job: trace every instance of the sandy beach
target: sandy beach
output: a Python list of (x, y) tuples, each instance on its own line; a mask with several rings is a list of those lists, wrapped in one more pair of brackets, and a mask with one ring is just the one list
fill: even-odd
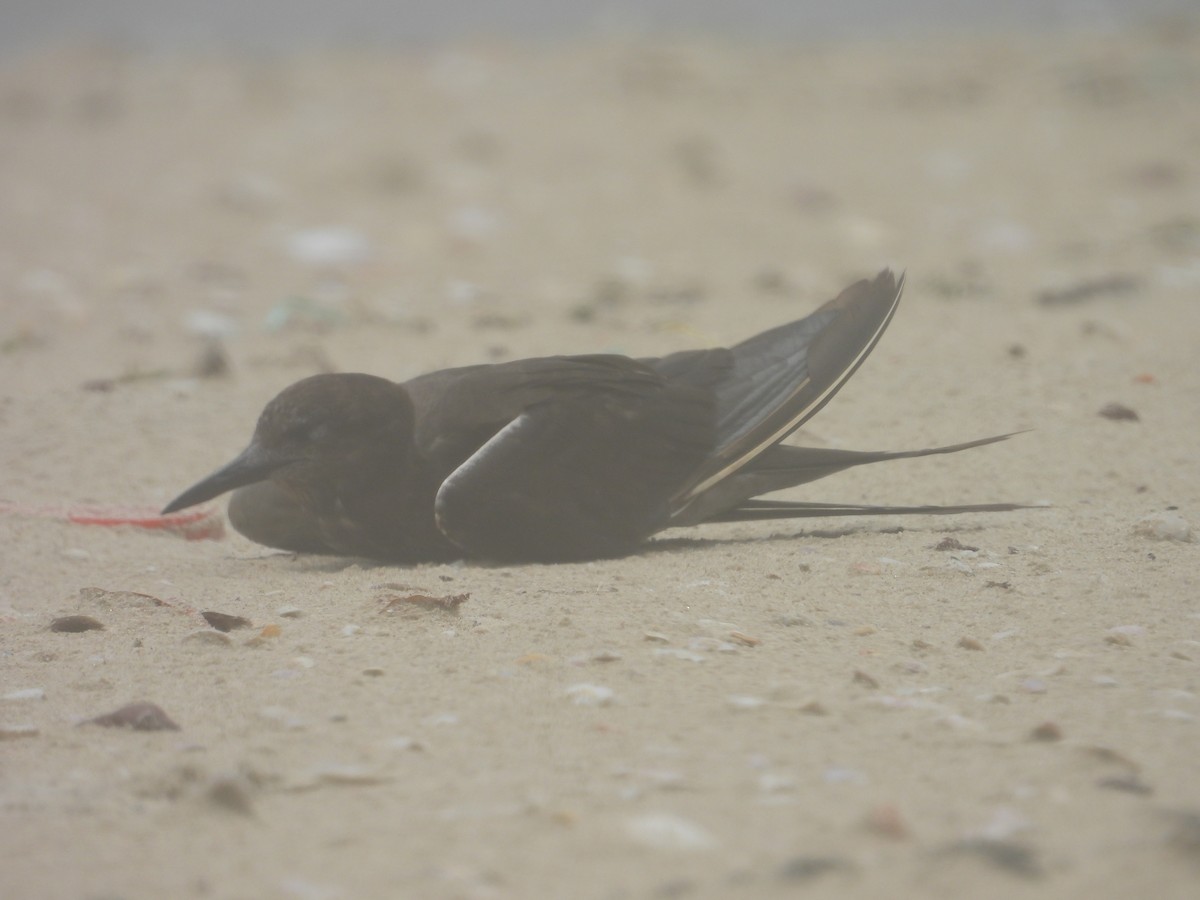
[[(1108, 33), (788, 46), (716, 41), (465, 42), (427, 51), (311, 53), (254, 58), (61, 48), (32, 53), (0, 67), (0, 890), (8, 898), (460, 898), (464, 900), (779, 897), (1196, 897), (1200, 891), (1200, 115), (1200, 31), (1184, 26)], [(906, 295), (887, 335), (850, 383), (798, 439), (827, 447), (908, 450), (1022, 430), (1013, 440), (957, 455), (869, 466), (792, 492), (796, 499), (887, 504), (1019, 502), (1049, 505), (1005, 514), (745, 523), (666, 532), (630, 558), (578, 565), (395, 565), (271, 552), (234, 534), (194, 541), (162, 529), (71, 522), (96, 507), (116, 519), (155, 509), (245, 447), (261, 407), (287, 384), (318, 371), (362, 371), (401, 380), (435, 368), (558, 353), (654, 354), (730, 343), (799, 316), (885, 266), (907, 271)], [(141, 728), (92, 722), (132, 703), (155, 703), (167, 718), (131, 717)]]

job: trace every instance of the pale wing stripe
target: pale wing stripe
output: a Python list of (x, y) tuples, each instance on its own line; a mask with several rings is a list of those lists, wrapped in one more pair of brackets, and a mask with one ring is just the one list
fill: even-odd
[(441, 520), (441, 502), (443, 493), (449, 488), (453, 489), (455, 483), (466, 476), (498, 445), (511, 438), (512, 434), (521, 428), (528, 417), (528, 413), (522, 413), (498, 431), (444, 479), (437, 492), (434, 504), (435, 521), (439, 529), (445, 533)]
[[(897, 308), (905, 280), (901, 276), (891, 307), (870, 338), (843, 373), (809, 404), (800, 410), (785, 423), (742, 454), (677, 498), (672, 516), (676, 515), (693, 498), (707, 490), (743, 466), (764, 450), (776, 443), (821, 409), (855, 372), (874, 348), (889, 324)], [(793, 397), (806, 387), (810, 380), (806, 378), (789, 394)]]

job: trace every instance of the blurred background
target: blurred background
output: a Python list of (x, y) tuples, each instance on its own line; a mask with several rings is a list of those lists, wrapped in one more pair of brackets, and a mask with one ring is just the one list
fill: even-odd
[(597, 33), (638, 34), (717, 33), (788, 40), (915, 36), (939, 30), (1050, 29), (1070, 28), (1111, 29), (1134, 22), (1195, 10), (1195, 0), (1010, 0), (1006, 2), (943, 0), (850, 0), (837, 4), (783, 0), (659, 0), (592, 2), (564, 2), (560, 0), (452, 0), (436, 4), (379, 0), (344, 0), (336, 4), (318, 0), (211, 0), (202, 4), (187, 0), (8, 0), (0, 6), (0, 57), (46, 44), (96, 39), (139, 48), (167, 50), (211, 46), (274, 50), (298, 46), (361, 44), (425, 44), (478, 35), (541, 39)]

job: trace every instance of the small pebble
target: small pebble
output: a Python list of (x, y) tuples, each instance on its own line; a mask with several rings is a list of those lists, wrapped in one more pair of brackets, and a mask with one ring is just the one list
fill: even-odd
[(245, 778), (237, 775), (221, 775), (212, 779), (207, 787), (206, 796), (209, 801), (220, 808), (243, 815), (253, 815), (253, 810), (250, 795), (250, 786)]
[(605, 706), (610, 704), (614, 697), (614, 690), (605, 686), (588, 683), (578, 683), (567, 688), (565, 693), (574, 704), (585, 706)]
[(731, 652), (737, 649), (732, 643), (714, 637), (698, 636), (690, 639), (687, 645), (689, 650), (708, 652)]
[(746, 695), (731, 695), (728, 699), (728, 703), (732, 708), (740, 710), (751, 710), (761, 708), (767, 703), (763, 698)]
[(245, 617), (213, 611), (205, 611), (200, 614), (210, 626), (220, 632), (226, 632), (251, 626), (251, 621)]
[(1051, 721), (1047, 721), (1040, 724), (1031, 730), (1028, 738), (1033, 741), (1044, 742), (1055, 742), (1060, 741), (1063, 737), (1063, 733), (1060, 726)]
[(635, 842), (654, 849), (674, 851), (696, 851), (712, 849), (718, 844), (712, 834), (699, 825), (679, 816), (668, 813), (651, 813), (629, 819), (626, 824), (626, 832)]
[(679, 648), (656, 648), (653, 654), (657, 657), (662, 657), (673, 658), (698, 663), (703, 663), (707, 660), (704, 655), (692, 651)]
[(270, 706), (259, 709), (259, 716), (284, 728), (291, 731), (301, 730), (307, 727), (307, 721), (282, 706)]
[(1185, 518), (1177, 513), (1168, 511), (1147, 516), (1139, 520), (1134, 526), (1134, 534), (1152, 540), (1178, 542), (1197, 542), (1197, 536)]
[(287, 241), (287, 253), (294, 261), (320, 266), (340, 266), (363, 262), (372, 255), (372, 248), (366, 237), (355, 229), (345, 226), (329, 226), (292, 232)]
[(233, 337), (238, 331), (237, 321), (227, 314), (207, 309), (191, 309), (185, 316), (183, 323), (184, 329), (195, 335), (213, 340), (218, 340)]
[(197, 643), (224, 646), (230, 646), (233, 640), (226, 634), (213, 628), (206, 628), (190, 632), (182, 638), (182, 641), (188, 643)]
[(51, 632), (72, 633), (80, 633), (92, 630), (104, 630), (104, 624), (92, 617), (84, 615), (70, 615), (56, 618), (50, 624)]
[(1035, 850), (1028, 845), (1005, 839), (972, 838), (955, 843), (944, 849), (943, 854), (968, 854), (986, 861), (996, 867), (1027, 878), (1036, 878), (1041, 876), (1044, 870)]
[(828, 784), (843, 784), (862, 785), (867, 784), (869, 780), (866, 774), (858, 770), (844, 767), (830, 767), (822, 772), (822, 780)]
[(162, 607), (167, 605), (165, 601), (145, 593), (130, 591), (112, 591), (97, 587), (84, 587), (79, 590), (79, 600), (81, 605), (85, 604), (106, 610), (117, 609), (146, 609)]
[(1130, 637), (1141, 636), (1145, 635), (1146, 631), (1144, 626), (1129, 624), (1131, 625), (1119, 625), (1109, 629), (1109, 633), (1126, 635)]
[(138, 731), (180, 730), (180, 726), (171, 719), (162, 708), (155, 704), (147, 702), (138, 702), (129, 704), (109, 713), (86, 720), (79, 724), (93, 724), (105, 727), (123, 727)]
[(45, 690), (41, 688), (27, 688), (11, 691), (3, 695), (3, 699), (11, 701), (32, 700), (43, 700), (45, 697)]
[(38, 727), (29, 723), (24, 723), (10, 724), (0, 723), (0, 741), (14, 740), (35, 737), (40, 733)]
[(1176, 709), (1163, 709), (1151, 712), (1164, 719), (1189, 722), (1195, 720), (1195, 715), (1187, 711)]
[(945, 565), (949, 568), (964, 574), (970, 575), (974, 574), (972, 568), (964, 561), (955, 557), (951, 557)]
[(879, 681), (869, 674), (861, 670), (856, 670), (853, 675), (852, 680), (855, 684), (859, 684), (872, 689), (878, 689), (880, 685)]
[(892, 804), (881, 804), (870, 809), (864, 819), (864, 827), (874, 834), (894, 840), (902, 840), (910, 837), (910, 830), (898, 808)]
[(762, 639), (744, 633), (740, 631), (734, 630), (729, 633), (728, 637), (733, 642), (745, 646), (754, 647), (762, 644)]
[(1116, 421), (1140, 421), (1140, 417), (1136, 411), (1129, 407), (1119, 403), (1111, 402), (1101, 408), (1098, 414), (1102, 417)]
[(1153, 794), (1153, 788), (1147, 784), (1134, 773), (1103, 778), (1096, 782), (1097, 786), (1106, 789), (1146, 796)]
[(969, 551), (976, 552), (980, 549), (975, 546), (966, 545), (962, 543), (956, 538), (949, 536), (944, 538), (932, 548), (937, 551)]
[(984, 645), (976, 639), (968, 636), (964, 636), (958, 641), (957, 646), (964, 649), (975, 651), (984, 651), (985, 649)]
[(405, 736), (391, 738), (384, 743), (390, 749), (398, 751), (421, 751), (425, 750), (424, 744), (413, 738)]
[(782, 793), (796, 790), (798, 786), (795, 776), (783, 773), (763, 773), (758, 780), (758, 789), (764, 793)]
[(344, 785), (348, 786), (365, 785), (375, 785), (385, 783), (391, 779), (363, 766), (350, 764), (327, 763), (315, 767), (311, 772), (311, 778), (316, 782), (332, 785)]
[(280, 617), (285, 618), (299, 618), (304, 615), (304, 611), (300, 607), (289, 605), (281, 607), (276, 610), (276, 614)]
[(838, 857), (812, 856), (799, 856), (790, 860), (782, 866), (779, 872), (780, 878), (790, 881), (808, 881), (832, 872), (852, 872), (856, 867), (854, 863), (846, 859)]

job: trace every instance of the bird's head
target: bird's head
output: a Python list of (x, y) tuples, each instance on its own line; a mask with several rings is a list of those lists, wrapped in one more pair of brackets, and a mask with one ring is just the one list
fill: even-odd
[(365, 463), (372, 455), (402, 455), (411, 440), (413, 425), (413, 407), (404, 388), (386, 379), (364, 374), (317, 374), (289, 386), (268, 403), (259, 418), (251, 442), (240, 455), (174, 499), (162, 512), (167, 514), (210, 500), (228, 491), (271, 478), (286, 481), (300, 481), (307, 474), (334, 467), (351, 467)]

